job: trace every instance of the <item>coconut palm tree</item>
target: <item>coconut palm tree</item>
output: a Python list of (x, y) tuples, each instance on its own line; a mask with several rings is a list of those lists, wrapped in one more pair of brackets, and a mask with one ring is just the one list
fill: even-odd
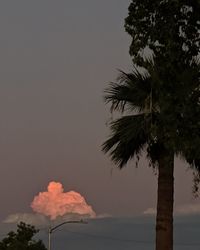
[(174, 82), (167, 78), (167, 72), (158, 64), (148, 61), (147, 66), (148, 72), (141, 72), (134, 67), (133, 72), (127, 73), (120, 71), (119, 76), (116, 82), (111, 83), (105, 91), (105, 102), (111, 104), (111, 112), (117, 111), (121, 113), (121, 117), (115, 120), (110, 123), (111, 135), (103, 144), (102, 149), (105, 153), (109, 153), (113, 162), (121, 169), (126, 165), (128, 161), (135, 158), (136, 162), (145, 152), (148, 159), (152, 166), (157, 168), (158, 174), (157, 208), (156, 227), (156, 250), (173, 250), (173, 222), (174, 166), (174, 159), (175, 155), (179, 155), (187, 161), (197, 174), (200, 168), (200, 100), (200, 83), (199, 79), (200, 73), (198, 63), (194, 62), (191, 65), (176, 71), (174, 75)]

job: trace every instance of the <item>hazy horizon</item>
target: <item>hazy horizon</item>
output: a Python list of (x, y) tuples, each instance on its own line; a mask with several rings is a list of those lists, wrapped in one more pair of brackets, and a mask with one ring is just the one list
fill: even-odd
[[(61, 250), (66, 247), (75, 250), (80, 248), (84, 250), (91, 249), (119, 250), (130, 250), (134, 248), (144, 250), (151, 250), (154, 248), (155, 232), (155, 222), (154, 217), (144, 216), (142, 217), (118, 218), (105, 218), (88, 220), (88, 224), (66, 224), (59, 228), (52, 234), (51, 241), (53, 249)], [(175, 216), (174, 227), (174, 250), (195, 250), (200, 246), (199, 235), (199, 216), (188, 216), (180, 217)], [(48, 244), (48, 232), (49, 224), (45, 224), (36, 227), (41, 230), (36, 237), (43, 240), (47, 247)], [(10, 229), (15, 230), (17, 227), (10, 224), (4, 225), (0, 224), (0, 235), (2, 239)]]

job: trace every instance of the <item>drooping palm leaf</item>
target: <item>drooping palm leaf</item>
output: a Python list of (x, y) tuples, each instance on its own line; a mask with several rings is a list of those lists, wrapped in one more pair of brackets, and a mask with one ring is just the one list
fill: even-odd
[(146, 74), (142, 73), (135, 69), (132, 73), (126, 73), (122, 71), (120, 71), (119, 78), (118, 76), (117, 82), (112, 82), (109, 86), (105, 91), (106, 95), (105, 94), (105, 99), (106, 103), (111, 103), (111, 111), (117, 110), (118, 111), (123, 112), (126, 108), (132, 111), (135, 110), (139, 112), (140, 112), (147, 108), (147, 104), (149, 107), (149, 98), (151, 91), (151, 79), (148, 74)]
[[(105, 153), (110, 152), (111, 158), (121, 169), (128, 161), (128, 160), (134, 157), (138, 157), (151, 137), (151, 128), (153, 121), (152, 119), (154, 110), (157, 106), (158, 96), (154, 95), (154, 91), (152, 88), (156, 82), (155, 77), (153, 83), (150, 74), (139, 71), (136, 67), (132, 73), (126, 73), (121, 70), (118, 79), (117, 77), (117, 82), (111, 84), (105, 91), (105, 99), (106, 103), (111, 103), (111, 111), (119, 111), (123, 113), (126, 111), (132, 112), (132, 115), (128, 115), (114, 121), (110, 124), (111, 132), (111, 136), (103, 145), (103, 150)], [(149, 61), (149, 72), (152, 72), (152, 63)]]
[(149, 134), (149, 120), (147, 116), (143, 114), (137, 114), (139, 115), (125, 116), (116, 120), (111, 123), (111, 129), (112, 133), (109, 139), (103, 143), (103, 150), (105, 153), (110, 152), (111, 157), (114, 162), (121, 168), (127, 163), (129, 159), (133, 158), (135, 156), (139, 156), (146, 144), (148, 140)]

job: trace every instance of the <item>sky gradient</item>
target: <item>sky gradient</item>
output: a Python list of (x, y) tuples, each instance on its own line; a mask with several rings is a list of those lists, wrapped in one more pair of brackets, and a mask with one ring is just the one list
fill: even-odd
[[(117, 69), (131, 70), (131, 60), (128, 53), (130, 40), (123, 27), (128, 7), (130, 1), (126, 0), (87, 0), (83, 1), (65, 0), (0, 1), (0, 113), (1, 117), (0, 128), (0, 188), (1, 206), (0, 219), (4, 219), (7, 215), (18, 212), (31, 212), (30, 203), (38, 192), (46, 190), (49, 181), (58, 181), (62, 183), (66, 191), (74, 190), (81, 193), (92, 206), (97, 214), (107, 213), (115, 216), (127, 216), (141, 214), (148, 208), (155, 207), (156, 203), (156, 177), (146, 161), (142, 159), (137, 170), (132, 162), (124, 171), (116, 170), (108, 157), (101, 152), (101, 145), (109, 133), (106, 123), (112, 118), (103, 101), (103, 91), (110, 81), (116, 80)], [(192, 196), (192, 175), (183, 162), (177, 159), (175, 178), (175, 197), (177, 205), (193, 203), (199, 203), (198, 199), (194, 200)]]

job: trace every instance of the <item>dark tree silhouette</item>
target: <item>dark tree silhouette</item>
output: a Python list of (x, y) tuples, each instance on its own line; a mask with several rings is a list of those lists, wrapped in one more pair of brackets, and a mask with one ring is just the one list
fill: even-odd
[(26, 224), (22, 222), (20, 222), (17, 226), (17, 232), (12, 232), (14, 231), (9, 232), (7, 237), (4, 238), (0, 243), (0, 250), (47, 250), (47, 249), (41, 240), (34, 240), (33, 237), (36, 236), (34, 235), (40, 231), (34, 228), (36, 227)]
[[(103, 145), (103, 151), (110, 154), (113, 161), (122, 169), (131, 158), (139, 159), (142, 153), (146, 151), (151, 165), (158, 168), (158, 186), (156, 232), (156, 250), (173, 250), (173, 230), (174, 156), (179, 155), (187, 161), (198, 177), (200, 168), (200, 68), (198, 60), (198, 55), (200, 48), (200, 1), (173, 0), (169, 1), (131, 0), (128, 16), (125, 20), (125, 28), (132, 38), (130, 50), (134, 65), (134, 70), (130, 73), (120, 72), (118, 79), (105, 90), (105, 99), (107, 103), (111, 103), (111, 112), (118, 111), (122, 113), (122, 117), (110, 123), (111, 135)], [(137, 66), (143, 67), (143, 71), (138, 71)]]

